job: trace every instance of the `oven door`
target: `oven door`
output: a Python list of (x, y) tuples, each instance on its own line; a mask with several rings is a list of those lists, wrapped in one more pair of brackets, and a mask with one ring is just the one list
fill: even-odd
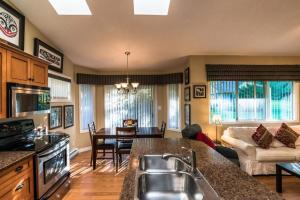
[(38, 154), (37, 157), (37, 194), (38, 200), (62, 178), (67, 174), (69, 173), (70, 169), (69, 149), (69, 145), (67, 141), (63, 141), (52, 148)]
[(11, 87), (9, 91), (10, 92), (9, 97), (10, 95), (11, 99), (9, 99), (10, 106), (9, 111), (10, 109), (9, 117), (21, 117), (30, 115), (34, 114), (49, 113), (50, 109), (50, 89), (35, 88), (15, 87)]

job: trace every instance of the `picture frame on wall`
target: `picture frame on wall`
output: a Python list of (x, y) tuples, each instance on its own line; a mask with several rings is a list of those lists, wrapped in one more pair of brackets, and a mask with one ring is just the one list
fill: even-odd
[(185, 69), (184, 72), (184, 81), (185, 85), (188, 85), (190, 82), (190, 71), (189, 67)]
[(24, 41), (25, 21), (25, 17), (20, 13), (9, 5), (3, 1), (0, 1), (0, 39), (4, 42), (14, 47), (24, 50)]
[(64, 108), (64, 129), (74, 126), (74, 105), (65, 105)]
[(185, 104), (184, 107), (184, 115), (185, 125), (191, 125), (191, 105), (189, 104)]
[(206, 98), (206, 85), (194, 85), (193, 88), (193, 97), (196, 98)]
[(50, 112), (48, 116), (48, 124), (49, 130), (55, 129), (61, 127), (62, 127), (62, 108), (63, 110), (62, 106), (53, 106), (50, 108)]
[(190, 86), (186, 87), (184, 89), (184, 99), (186, 102), (190, 101), (191, 97), (190, 90)]
[(50, 63), (49, 68), (51, 70), (61, 73), (63, 72), (63, 66), (64, 54), (59, 51), (42, 41), (37, 38), (35, 38), (34, 41), (34, 55)]

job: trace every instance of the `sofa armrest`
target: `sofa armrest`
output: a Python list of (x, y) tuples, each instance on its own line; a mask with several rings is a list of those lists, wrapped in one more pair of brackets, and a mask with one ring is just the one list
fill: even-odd
[(249, 156), (255, 156), (256, 152), (256, 147), (254, 145), (250, 144), (238, 139), (236, 139), (224, 134), (222, 137), (222, 141), (223, 140), (234, 148), (241, 150), (244, 153)]

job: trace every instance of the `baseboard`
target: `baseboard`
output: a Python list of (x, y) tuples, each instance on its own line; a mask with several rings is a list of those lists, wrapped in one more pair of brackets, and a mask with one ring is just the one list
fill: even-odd
[(81, 148), (78, 150), (80, 154), (81, 153), (83, 152), (90, 151), (91, 150), (91, 146), (89, 146), (87, 147)]
[(71, 149), (69, 155), (70, 153), (70, 159), (73, 159), (77, 154), (78, 156), (79, 152), (78, 148), (73, 148), (75, 149)]

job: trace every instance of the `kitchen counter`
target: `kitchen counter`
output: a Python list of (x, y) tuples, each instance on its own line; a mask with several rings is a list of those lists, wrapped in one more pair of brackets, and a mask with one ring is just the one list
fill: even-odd
[(0, 151), (0, 171), (8, 168), (18, 162), (28, 158), (34, 155), (36, 153), (33, 151)]
[(217, 152), (212, 149), (201, 142), (185, 139), (149, 139), (136, 139), (133, 144), (130, 157), (127, 175), (125, 177), (120, 199), (123, 200), (133, 200), (134, 198), (136, 168), (138, 167), (138, 159), (140, 155), (147, 154), (161, 154), (166, 153), (179, 154), (183, 153), (181, 149), (182, 146), (193, 149), (196, 153), (197, 161), (197, 167), (205, 177), (209, 183), (222, 199), (227, 200), (281, 200), (282, 198), (277, 193), (270, 191), (267, 187), (260, 183), (255, 179), (239, 169), (239, 168)]

